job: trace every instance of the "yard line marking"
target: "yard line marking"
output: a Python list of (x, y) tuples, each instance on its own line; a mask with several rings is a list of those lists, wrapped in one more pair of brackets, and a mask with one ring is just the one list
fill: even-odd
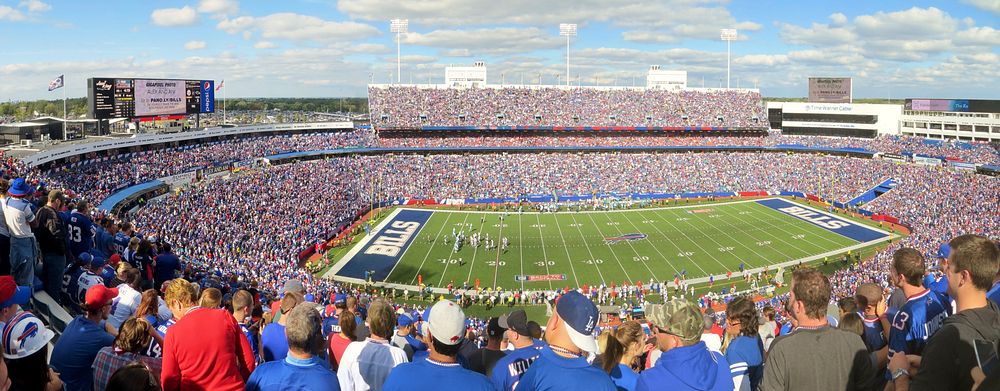
[[(448, 257), (449, 261), (445, 263), (445, 267), (442, 271), (441, 278), (439, 282), (438, 286), (441, 286), (441, 282), (443, 282), (444, 277), (446, 274), (450, 260), (455, 253), (456, 255), (455, 247), (452, 247), (452, 249)], [(469, 215), (466, 215), (464, 220), (463, 221), (463, 228), (464, 230), (464, 225)]]
[[(725, 271), (727, 268), (722, 262), (698, 243), (698, 241), (694, 240), (687, 235), (684, 230), (679, 229), (672, 223), (668, 219), (664, 219), (664, 216), (657, 211), (653, 212), (662, 219), (684, 237), (712, 259), (721, 266)], [(697, 262), (696, 262), (692, 261), (701, 271), (707, 275), (712, 275), (700, 267)], [(672, 217), (677, 219), (677, 216)]]
[[(629, 275), (626, 269), (625, 269), (618, 256), (611, 247), (610, 243), (605, 242), (609, 249), (612, 255), (621, 268), (625, 276), (628, 281), (632, 281), (632, 279)], [(588, 216), (596, 228), (597, 227), (599, 227), (590, 213)], [(601, 230), (598, 228), (598, 233)]]
[[(434, 246), (437, 242), (440, 236), (447, 224), (453, 214), (454, 213), (447, 213), (446, 219), (439, 230), (435, 236), (434, 243), (431, 244), (419, 266), (416, 272), (413, 276), (410, 283), (411, 285), (415, 281), (418, 275), (419, 275), (424, 264), (434, 249)], [(397, 267), (403, 261), (403, 257), (401, 255), (399, 262), (395, 263)], [(392, 276), (392, 271), (390, 271), (389, 276)], [(385, 280), (389, 280), (388, 276)], [(395, 265), (393, 269), (395, 269)]]
[[(546, 247), (544, 243), (544, 234), (541, 229), (540, 214), (536, 214), (536, 226), (539, 231), (539, 237), (541, 241), (542, 245), (543, 258), (542, 262), (544, 265), (547, 274), (552, 274), (549, 270), (548, 264), (548, 260), (546, 251)], [(551, 280), (548, 280), (549, 288), (552, 289), (552, 284)]]
[[(676, 268), (660, 250), (658, 245), (651, 245), (654, 249), (660, 256), (664, 261), (666, 263), (676, 272), (674, 273), (680, 273)], [(637, 230), (641, 229), (627, 217), (626, 217), (626, 221), (627, 221)], [(655, 224), (650, 223), (649, 225), (653, 226), (655, 229)], [(661, 280), (654, 277), (658, 282)], [(641, 261), (644, 263), (645, 265), (645, 261)], [(671, 244), (673, 244), (672, 242), (671, 240)], [(627, 215), (622, 216), (628, 216)], [(641, 212), (640, 215), (641, 217)], [(657, 229), (659, 232), (658, 228)], [(683, 250), (678, 250), (681, 251)], [(647, 267), (648, 269), (648, 264)]]
[[(657, 281), (660, 281), (656, 275), (645, 261), (642, 261), (643, 264), (647, 269), (649, 271), (652, 278)], [(635, 248), (635, 244), (631, 241), (626, 241), (638, 258), (642, 256)], [(620, 235), (624, 235), (624, 232), (619, 228), (617, 224), (612, 224), (616, 229)], [(605, 214), (609, 222), (618, 223), (611, 219), (609, 215)], [(622, 214), (623, 216), (627, 216), (629, 214)]]
[[(586, 248), (592, 260), (596, 258), (593, 253), (589, 245), (586, 245), (586, 239), (583, 234), (579, 224), (575, 217), (572, 213), (571, 216), (582, 239), (584, 239), (585, 248)], [(606, 281), (601, 270), (601, 267), (595, 263), (594, 266), (598, 273), (601, 280), (602, 285), (606, 285)]]

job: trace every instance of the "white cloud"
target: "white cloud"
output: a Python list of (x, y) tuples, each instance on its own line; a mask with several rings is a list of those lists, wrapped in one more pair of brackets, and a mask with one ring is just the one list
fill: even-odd
[(787, 55), (777, 55), (757, 54), (755, 55), (745, 55), (733, 59), (733, 63), (737, 65), (760, 66), (771, 66), (788, 64), (789, 60)]
[(674, 43), (680, 40), (676, 37), (671, 35), (649, 31), (624, 31), (622, 34), (622, 39), (626, 41), (645, 43)]
[(427, 33), (408, 33), (403, 37), (402, 44), (444, 48), (475, 49), (476, 52), (497, 54), (527, 52), (534, 50), (556, 48), (565, 45), (565, 39), (549, 32), (538, 28), (492, 28), (488, 29), (462, 30), (437, 30)]
[(239, 12), (239, 3), (235, 0), (201, 0), (196, 11), (203, 13), (207, 13), (215, 15), (233, 15)]
[(848, 22), (848, 18), (842, 13), (836, 13), (832, 14), (828, 17), (831, 19), (832, 24), (837, 26), (845, 24)]
[(17, 21), (24, 20), (25, 18), (24, 14), (17, 10), (8, 6), (0, 5), (0, 20)]
[(956, 45), (965, 46), (976, 46), (995, 47), (1000, 46), (1000, 30), (997, 30), (991, 27), (974, 27), (958, 32), (954, 37), (954, 41)]
[(438, 53), (443, 57), (471, 57), (472, 55), (470, 49), (449, 49), (447, 50), (443, 50)]
[(955, 31), (958, 26), (958, 21), (943, 11), (935, 7), (925, 8), (913, 7), (907, 10), (888, 13), (878, 12), (872, 15), (862, 15), (855, 18), (856, 31), (860, 36), (881, 39), (903, 39), (912, 40), (928, 36), (934, 36)]
[(972, 5), (978, 8), (995, 14), (1000, 16), (1000, 0), (964, 0), (964, 2)]
[(186, 43), (185, 42), (184, 48), (187, 50), (196, 50), (203, 49), (207, 46), (205, 41), (200, 41), (194, 40), (196, 41), (190, 41)]
[(151, 15), (151, 20), (155, 25), (165, 27), (188, 26), (195, 24), (198, 20), (197, 12), (189, 6), (186, 6), (182, 8), (167, 8), (154, 10)]
[(399, 17), (407, 17), (411, 23), (432, 26), (522, 25), (555, 30), (559, 23), (579, 23), (584, 30), (588, 22), (601, 22), (620, 27), (634, 28), (638, 31), (663, 30), (683, 38), (716, 39), (720, 28), (738, 28), (750, 31), (759, 30), (763, 26), (754, 22), (737, 20), (727, 9), (728, 0), (553, 0), (540, 2), (532, 0), (509, 0), (499, 4), (494, 0), (440, 0), (432, 2), (418, 2), (391, 0), (353, 0), (338, 2), (338, 10), (354, 18), (383, 22)]
[(39, 0), (26, 0), (19, 3), (19, 7), (26, 8), (29, 12), (44, 12), (52, 9), (50, 5)]
[(369, 25), (350, 21), (340, 22), (326, 20), (313, 16), (291, 13), (278, 13), (260, 17), (243, 16), (232, 19), (225, 19), (219, 22), (217, 28), (231, 34), (253, 30), (258, 31), (263, 38), (270, 39), (280, 39), (296, 41), (332, 42), (370, 37), (379, 35), (380, 31)]
[(279, 46), (278, 45), (272, 42), (268, 41), (260, 41), (254, 44), (254, 48), (259, 49), (271, 49), (276, 48)]

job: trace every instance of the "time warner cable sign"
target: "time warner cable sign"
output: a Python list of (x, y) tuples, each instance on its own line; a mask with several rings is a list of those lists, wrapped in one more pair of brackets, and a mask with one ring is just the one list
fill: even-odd
[(847, 77), (834, 78), (822, 77), (811, 77), (808, 81), (808, 98), (809, 102), (822, 103), (851, 103), (852, 99), (852, 79)]

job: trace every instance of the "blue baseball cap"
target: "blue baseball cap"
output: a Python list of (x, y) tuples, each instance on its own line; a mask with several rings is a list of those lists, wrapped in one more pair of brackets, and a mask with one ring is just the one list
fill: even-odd
[(304, 297), (305, 302), (315, 302), (315, 296), (312, 294), (306, 294)]
[(566, 331), (574, 345), (583, 350), (589, 352), (597, 352), (597, 346), (596, 341), (593, 335), (599, 316), (599, 312), (595, 304), (580, 293), (576, 291), (570, 291), (559, 298), (556, 304), (556, 312), (559, 317), (566, 325)]
[(346, 296), (347, 295), (338, 293), (334, 297), (334, 305), (346, 305)]
[(77, 256), (79, 262), (81, 263), (88, 264), (88, 265), (92, 263), (94, 259), (94, 258), (91, 253), (84, 252)]
[(31, 288), (26, 286), (18, 286), (12, 276), (0, 276), (0, 310), (15, 305), (19, 305), (23, 306), (27, 304), (31, 297)]
[(949, 257), (951, 252), (951, 248), (949, 244), (947, 243), (943, 243), (939, 248), (937, 255), (941, 258), (947, 258)]
[(106, 264), (106, 260), (102, 257), (95, 257), (91, 256), (92, 259), (90, 263), (92, 268), (101, 268)]
[(408, 316), (404, 314), (400, 314), (402, 315), (399, 315), (397, 321), (397, 325), (401, 327), (409, 326), (413, 324), (413, 319)]

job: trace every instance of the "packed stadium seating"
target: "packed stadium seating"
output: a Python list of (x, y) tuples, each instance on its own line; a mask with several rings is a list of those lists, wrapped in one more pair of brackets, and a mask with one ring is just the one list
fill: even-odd
[[(588, 194), (611, 191), (646, 192), (795, 190), (845, 202), (890, 177), (900, 185), (865, 206), (869, 211), (893, 215), (911, 228), (911, 235), (867, 259), (831, 275), (833, 299), (853, 295), (860, 282), (874, 281), (886, 288), (892, 251), (904, 247), (913, 247), (932, 260), (942, 242), (968, 232), (995, 238), (1000, 232), (1000, 214), (996, 213), (1000, 192), (997, 178), (944, 168), (811, 153), (750, 153), (738, 152), (666, 153), (623, 151), (570, 153), (429, 153), (349, 155), (262, 168), (228, 178), (215, 178), (146, 204), (131, 219), (142, 235), (172, 244), (184, 264), (183, 276), (204, 288), (213, 287), (229, 295), (240, 287), (258, 292), (265, 305), (281, 291), (288, 279), (300, 279), (318, 304), (332, 304), (336, 294), (347, 294), (367, 301), (381, 296), (376, 291), (314, 277), (298, 263), (298, 252), (326, 239), (367, 210), (376, 185), (380, 194), (419, 199), (518, 196), (524, 194)], [(70, 188), (77, 199), (99, 200), (125, 186), (210, 165), (285, 152), (323, 150), (348, 147), (419, 148), (590, 146), (794, 146), (862, 149), (873, 152), (914, 153), (978, 162), (997, 163), (997, 151), (987, 144), (927, 143), (915, 138), (892, 137), (864, 140), (782, 136), (774, 133), (766, 137), (707, 137), (555, 135), (479, 136), (447, 134), (434, 137), (379, 137), (372, 131), (360, 129), (350, 132), (247, 139), (131, 154), (65, 165), (43, 172), (26, 168), (19, 160), (4, 156), (2, 171), (9, 177), (25, 177), (44, 188)], [(534, 291), (530, 292), (492, 292), (474, 295), (476, 302), (543, 303), (562, 292)], [(644, 290), (632, 286), (600, 287), (599, 301), (604, 302), (612, 291), (620, 298), (644, 302)], [(51, 324), (66, 324), (66, 317), (45, 298), (35, 300)], [(485, 341), (486, 320), (476, 318), (470, 323), (479, 342)], [(757, 306), (780, 306), (786, 296), (758, 301)], [(423, 311), (423, 305), (395, 304), (396, 311)], [(727, 302), (734, 296), (711, 292), (707, 298)], [(650, 282), (649, 290), (662, 290), (669, 282)], [(699, 300), (707, 308), (711, 300)]]
[(551, 127), (710, 127), (767, 129), (767, 121), (759, 93), (733, 90), (686, 91), (680, 92), (639, 89), (612, 89), (540, 87), (513, 87), (470, 89), (455, 89), (389, 86), (369, 88), (369, 104), (373, 125), (378, 129), (396, 128), (403, 129), (414, 129), (437, 126), (479, 128), (506, 126)]

